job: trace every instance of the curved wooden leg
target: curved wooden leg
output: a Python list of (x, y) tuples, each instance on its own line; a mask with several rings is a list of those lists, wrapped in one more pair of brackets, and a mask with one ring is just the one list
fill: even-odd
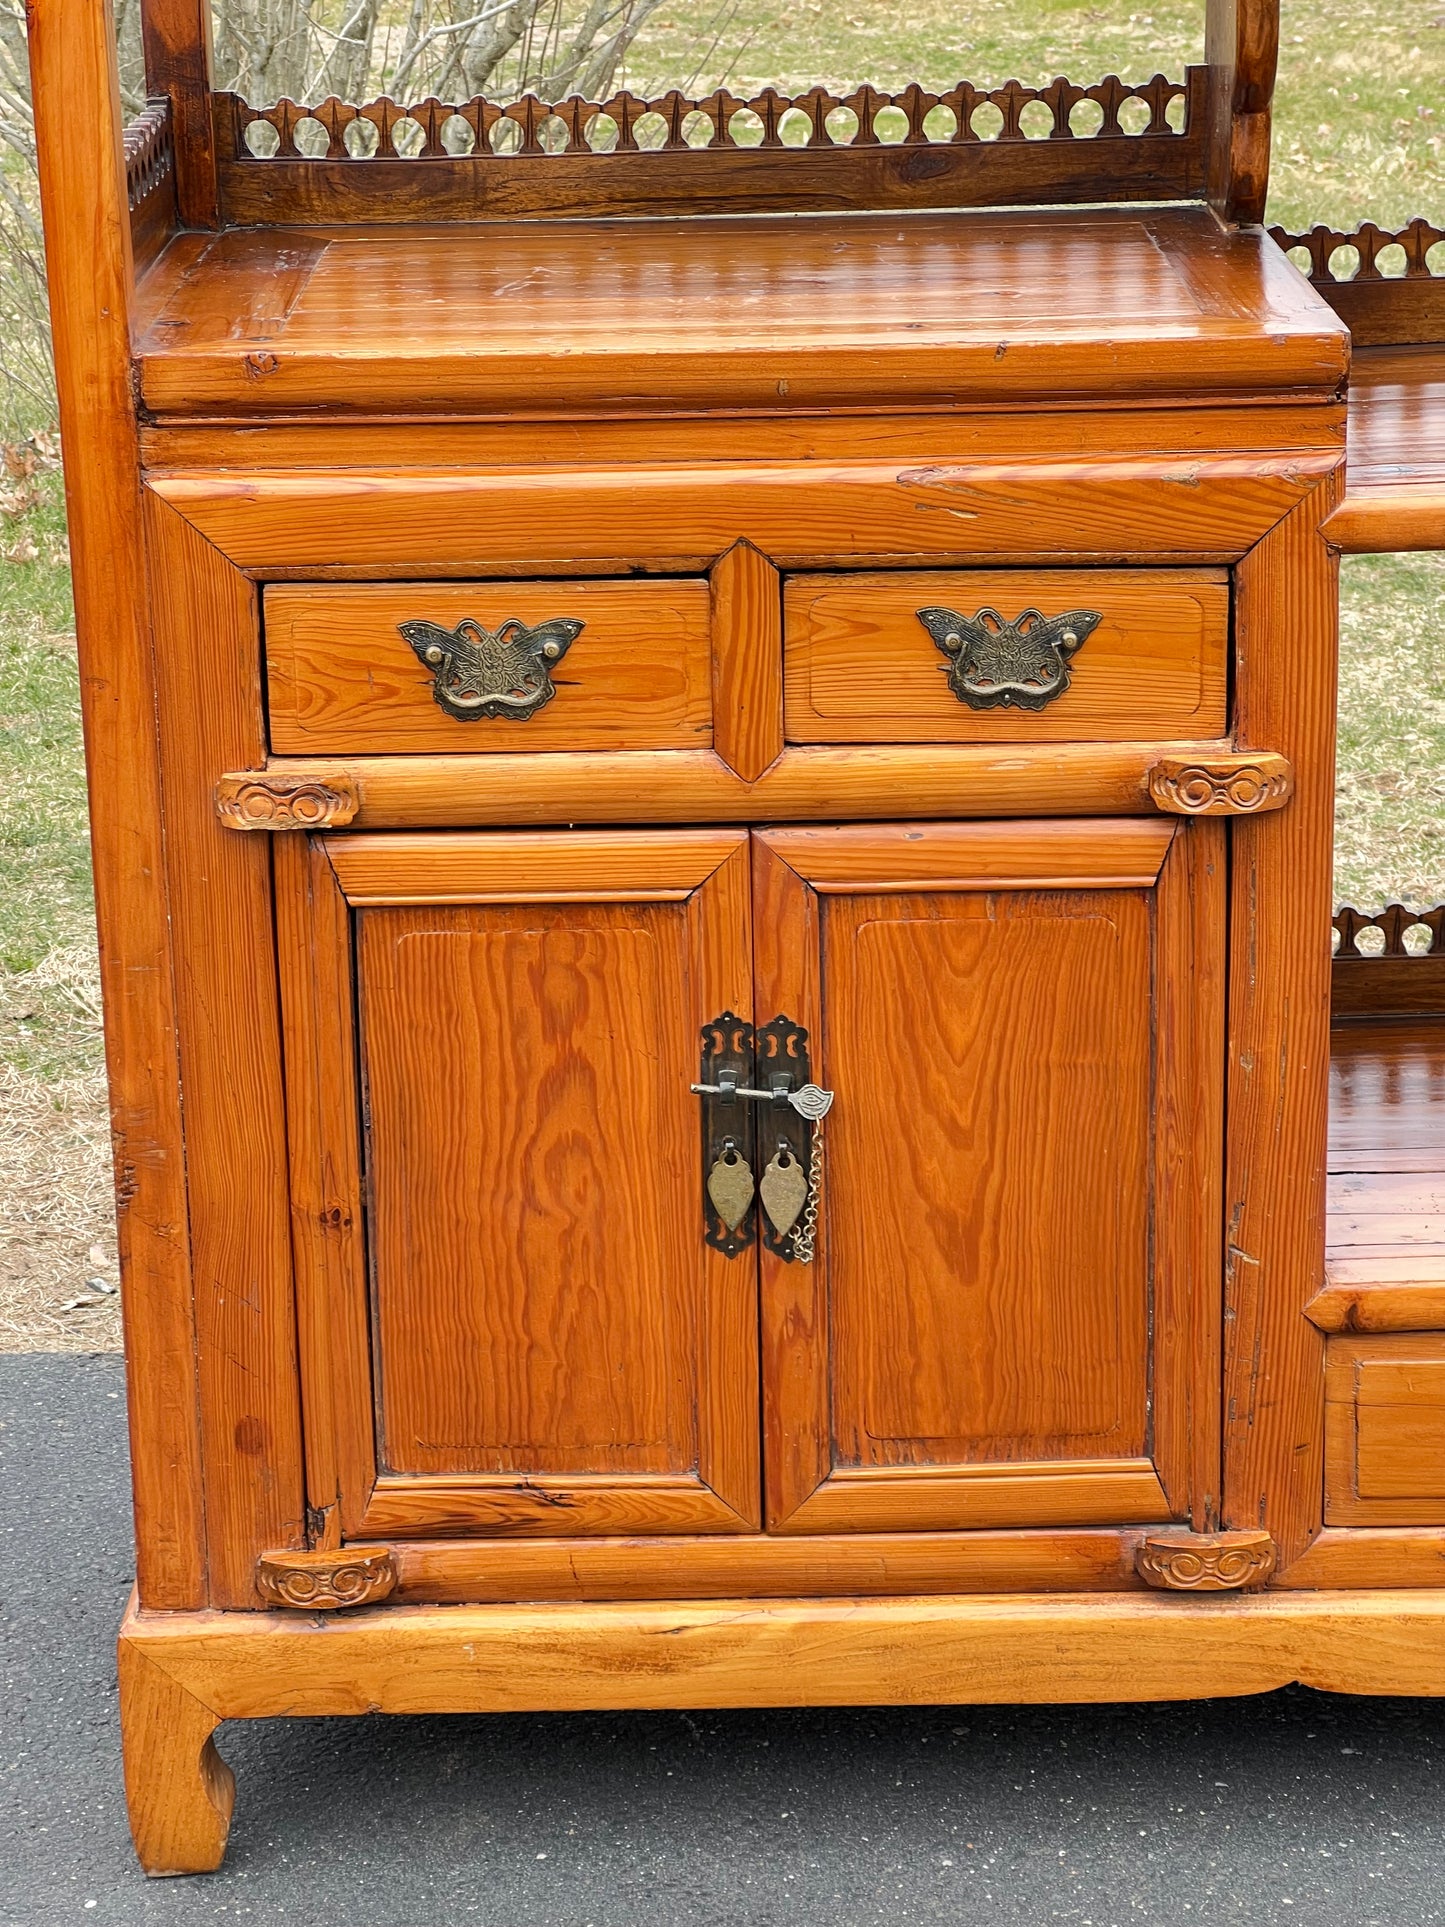
[(218, 1753), (211, 1737), (220, 1719), (122, 1632), (118, 1649), (122, 1743), (127, 1803), (135, 1850), (146, 1874), (153, 1877), (208, 1872), (217, 1869), (224, 1855), (234, 1802), (235, 1778)]

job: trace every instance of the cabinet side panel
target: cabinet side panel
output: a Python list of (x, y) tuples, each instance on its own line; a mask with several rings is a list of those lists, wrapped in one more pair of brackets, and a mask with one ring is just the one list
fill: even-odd
[(126, 1335), (139, 1592), (144, 1607), (180, 1611), (205, 1601), (204, 1529), (174, 1007), (163, 859), (153, 660), (145, 604), (144, 555), (127, 323), (131, 277), (117, 89), (108, 9), (62, 8), (52, 2), (30, 8), (29, 29), (54, 348), (62, 430), (87, 758)]
[(1320, 1528), (1323, 1486), (1323, 1340), (1302, 1309), (1323, 1283), (1337, 632), (1337, 569), (1318, 525), (1340, 498), (1337, 474), (1264, 538), (1237, 571), (1237, 743), (1284, 753), (1295, 767), (1295, 795), (1284, 810), (1237, 819), (1232, 827), (1229, 1087), (1226, 1196), (1225, 1523), (1233, 1527), (1266, 1527), (1275, 1535), (1283, 1568)]
[(197, 531), (154, 497), (146, 497), (184, 1101), (212, 1605), (246, 1607), (258, 1603), (252, 1576), (259, 1551), (304, 1544), (301, 1438), (286, 1173), (286, 1138), (273, 924), (270, 838), (238, 835), (220, 826), (212, 791), (220, 770), (258, 766), (264, 758), (259, 645), (253, 588)]

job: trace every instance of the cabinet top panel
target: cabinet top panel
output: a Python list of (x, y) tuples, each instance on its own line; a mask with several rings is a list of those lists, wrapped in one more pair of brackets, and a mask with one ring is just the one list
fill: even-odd
[(249, 229), (178, 236), (140, 285), (138, 341), (143, 405), (160, 416), (224, 418), (466, 414), (476, 416), (950, 407), (1047, 401), (1236, 400), (1242, 396), (1328, 397), (1341, 383), (1349, 353), (1346, 330), (1260, 230), (1225, 231), (1205, 209), (1139, 212), (790, 216), (375, 228)]

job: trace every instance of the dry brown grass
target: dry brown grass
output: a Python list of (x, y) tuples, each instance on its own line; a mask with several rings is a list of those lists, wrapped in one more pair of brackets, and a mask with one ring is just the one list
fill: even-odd
[[(105, 1083), (98, 1059), (99, 992), (93, 943), (84, 942), (51, 951), (34, 971), (0, 975), (0, 1351), (92, 1351), (117, 1349), (121, 1340)], [(41, 1008), (60, 1014), (66, 1008), (76, 1036), (78, 1066), (56, 1077), (22, 1069), (14, 1061)]]

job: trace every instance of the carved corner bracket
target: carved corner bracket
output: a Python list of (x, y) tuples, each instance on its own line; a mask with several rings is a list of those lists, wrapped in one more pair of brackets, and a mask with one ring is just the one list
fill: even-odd
[(1160, 1590), (1199, 1592), (1233, 1591), (1262, 1584), (1275, 1568), (1276, 1548), (1270, 1534), (1259, 1529), (1200, 1534), (1174, 1529), (1145, 1534), (1136, 1550), (1136, 1570), (1145, 1583)]
[(1149, 769), (1148, 789), (1151, 800), (1159, 811), (1188, 816), (1211, 816), (1261, 813), (1284, 807), (1294, 790), (1294, 771), (1288, 759), (1277, 752), (1234, 752), (1208, 757), (1163, 757)]
[(338, 1610), (380, 1603), (395, 1591), (397, 1576), (392, 1550), (385, 1546), (352, 1546), (323, 1551), (279, 1551), (262, 1554), (257, 1563), (256, 1582), (259, 1593), (272, 1606), (309, 1612)]
[(260, 771), (224, 773), (215, 787), (215, 805), (224, 826), (240, 831), (301, 831), (344, 827), (354, 820), (362, 804), (362, 791), (357, 777), (344, 771), (321, 775)]

